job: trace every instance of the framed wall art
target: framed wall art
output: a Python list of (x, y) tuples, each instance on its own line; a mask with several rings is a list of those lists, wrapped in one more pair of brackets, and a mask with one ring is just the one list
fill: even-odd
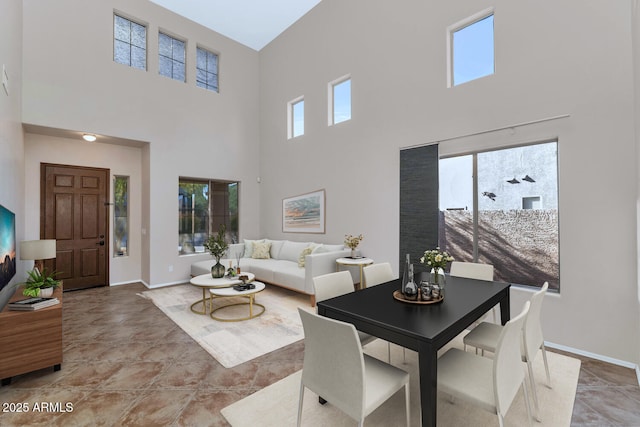
[(283, 232), (310, 233), (325, 233), (325, 189), (283, 199), (282, 206), (282, 224)]
[(16, 272), (16, 247), (15, 214), (4, 207), (0, 204), (0, 289), (7, 285)]

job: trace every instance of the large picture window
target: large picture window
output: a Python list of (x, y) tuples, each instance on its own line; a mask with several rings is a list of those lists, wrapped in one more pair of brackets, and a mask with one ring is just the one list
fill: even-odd
[(455, 260), (493, 264), (495, 279), (516, 284), (540, 287), (545, 281), (549, 282), (549, 289), (559, 290), (558, 178), (557, 167), (557, 141), (545, 143), (483, 152), (441, 159), (439, 165), (439, 198), (441, 217), (439, 236), (439, 246), (451, 253)]
[(178, 191), (179, 221), (178, 249), (179, 254), (204, 253), (204, 243), (210, 234), (216, 232), (223, 223), (226, 228), (226, 238), (228, 243), (236, 243), (238, 239), (238, 224), (239, 220), (238, 199), (238, 182), (232, 182), (212, 180), (201, 180), (186, 178), (180, 178)]

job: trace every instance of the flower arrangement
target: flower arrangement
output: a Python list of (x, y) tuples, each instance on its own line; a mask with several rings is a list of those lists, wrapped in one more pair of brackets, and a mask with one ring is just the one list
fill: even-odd
[(356, 249), (363, 238), (363, 237), (362, 233), (357, 236), (352, 236), (350, 233), (349, 235), (345, 235), (345, 239), (344, 244), (351, 249), (354, 250)]
[(428, 250), (424, 252), (424, 256), (420, 258), (420, 262), (434, 269), (442, 268), (444, 270), (448, 263), (455, 259), (445, 251), (441, 251), (439, 247), (432, 250)]
[(210, 235), (206, 242), (204, 242), (204, 247), (210, 252), (212, 256), (216, 258), (216, 261), (223, 257), (228, 247), (228, 245), (225, 240), (225, 236), (226, 228), (224, 224), (222, 224), (217, 234), (215, 236), (214, 234)]

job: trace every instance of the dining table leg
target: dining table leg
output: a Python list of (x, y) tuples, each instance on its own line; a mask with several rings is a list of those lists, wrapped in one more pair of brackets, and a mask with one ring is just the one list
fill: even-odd
[(506, 290), (506, 297), (503, 298), (500, 302), (501, 324), (504, 325), (510, 320), (510, 290), (508, 287)]
[(422, 426), (436, 427), (437, 398), (437, 349), (432, 345), (422, 341), (419, 345), (419, 364), (420, 386), (420, 391)]

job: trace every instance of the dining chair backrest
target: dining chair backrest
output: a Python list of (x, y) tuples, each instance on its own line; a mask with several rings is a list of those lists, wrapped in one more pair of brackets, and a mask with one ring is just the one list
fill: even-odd
[(494, 360), (494, 387), (496, 407), (499, 414), (505, 415), (522, 384), (525, 377), (525, 372), (523, 368), (521, 354), (522, 326), (530, 307), (530, 303), (528, 300), (525, 304), (521, 313), (506, 323), (501, 332), (497, 342)]
[(313, 280), (315, 290), (316, 302), (320, 302), (330, 298), (346, 294), (354, 291), (353, 280), (350, 272), (345, 270), (339, 272), (331, 273), (314, 277)]
[(545, 294), (548, 288), (548, 282), (545, 282), (540, 290), (535, 293), (530, 299), (530, 306), (529, 313), (526, 318), (523, 325), (524, 335), (524, 350), (523, 354), (528, 360), (532, 361), (538, 351), (541, 347), (544, 341), (541, 324), (541, 309)]
[(380, 263), (372, 264), (363, 268), (364, 280), (368, 288), (369, 287), (373, 286), (393, 280), (394, 278), (393, 272), (390, 263), (386, 262), (384, 263)]
[(451, 263), (450, 274), (451, 276), (476, 279), (489, 281), (493, 281), (494, 275), (494, 267), (490, 264), (468, 262), (454, 261)]
[(305, 346), (302, 375), (302, 384), (353, 418), (359, 420), (363, 419), (365, 386), (364, 379), (364, 357), (355, 327), (351, 324), (324, 317), (298, 308), (303, 325), (305, 340)]

